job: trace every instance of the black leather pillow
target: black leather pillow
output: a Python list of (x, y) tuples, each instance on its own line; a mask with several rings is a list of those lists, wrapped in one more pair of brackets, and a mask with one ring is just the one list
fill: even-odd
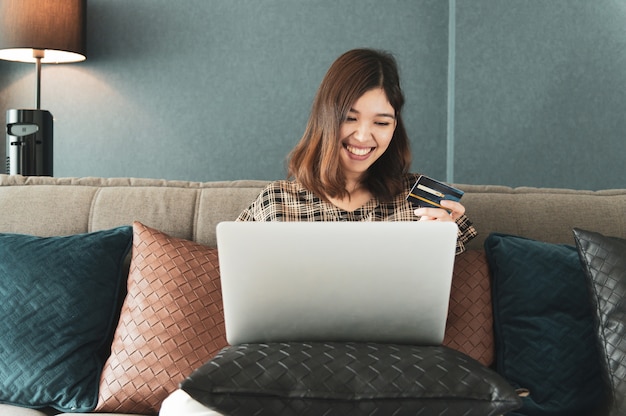
[(626, 240), (602, 235), (597, 233), (574, 228), (574, 234), (581, 261), (589, 282), (592, 304), (594, 308), (606, 385), (608, 386), (609, 397), (610, 415), (619, 416), (626, 415)]
[(331, 416), (370, 415), (474, 415), (500, 415), (521, 406), (521, 401), (511, 386), (496, 373), (463, 354), (446, 347), (430, 347), (369, 343), (271, 343), (267, 344), (248, 344), (226, 347), (213, 359), (195, 371), (181, 384), (181, 388), (198, 401), (215, 410), (231, 415)]

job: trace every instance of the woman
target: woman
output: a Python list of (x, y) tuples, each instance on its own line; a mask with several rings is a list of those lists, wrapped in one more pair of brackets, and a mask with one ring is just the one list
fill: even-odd
[[(290, 179), (271, 182), (250, 206), (239, 215), (238, 221), (456, 221), (459, 227), (457, 254), (465, 250), (465, 243), (476, 235), (476, 231), (465, 215), (465, 208), (459, 202), (443, 200), (440, 204), (447, 209), (431, 208), (415, 208), (406, 200), (406, 196), (419, 175), (407, 173), (411, 162), (409, 144), (401, 115), (404, 98), (400, 86), (396, 62), (392, 56), (383, 52), (367, 49), (358, 49), (346, 52), (331, 65), (317, 92), (305, 133), (290, 155), (288, 167)], [(181, 390), (177, 390), (164, 401), (159, 415), (217, 416), (220, 414), (205, 407)]]
[(386, 53), (369, 49), (357, 49), (346, 52), (331, 65), (318, 90), (304, 135), (290, 155), (288, 167), (290, 180), (277, 181), (268, 185), (250, 207), (242, 212), (237, 220), (244, 221), (406, 221), (423, 220), (456, 221), (459, 228), (457, 243), (457, 254), (464, 251), (466, 242), (475, 236), (476, 232), (466, 216), (463, 205), (454, 201), (441, 201), (446, 209), (430, 208), (415, 209), (405, 198), (418, 176), (407, 172), (411, 163), (409, 143), (401, 115), (404, 100), (395, 59)]

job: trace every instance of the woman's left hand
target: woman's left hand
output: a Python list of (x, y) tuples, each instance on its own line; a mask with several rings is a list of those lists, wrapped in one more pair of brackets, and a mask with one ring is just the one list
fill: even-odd
[(442, 200), (441, 205), (447, 209), (429, 207), (419, 208), (414, 211), (416, 216), (420, 216), (420, 221), (424, 220), (455, 221), (465, 213), (465, 207), (458, 202), (450, 200)]

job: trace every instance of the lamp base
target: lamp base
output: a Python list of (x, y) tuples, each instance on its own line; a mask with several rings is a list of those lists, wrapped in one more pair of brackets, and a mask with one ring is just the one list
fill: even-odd
[(8, 109), (6, 115), (7, 122), (6, 151), (6, 173), (12, 175), (35, 176), (53, 176), (53, 117), (49, 111), (37, 109)]

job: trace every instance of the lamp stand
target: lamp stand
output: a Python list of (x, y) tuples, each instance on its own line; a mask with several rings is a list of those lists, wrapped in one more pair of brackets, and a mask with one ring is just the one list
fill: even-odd
[(44, 51), (35, 49), (32, 54), (36, 61), (36, 109), (9, 109), (6, 114), (7, 125), (6, 148), (6, 172), (11, 175), (36, 176), (53, 176), (53, 118), (50, 112), (41, 109), (40, 91), (41, 87), (41, 61), (44, 56)]
[(45, 50), (35, 49), (33, 51), (33, 57), (35, 58), (36, 70), (36, 108), (38, 111), (41, 107), (41, 97), (40, 93), (41, 85), (41, 62), (45, 54)]

